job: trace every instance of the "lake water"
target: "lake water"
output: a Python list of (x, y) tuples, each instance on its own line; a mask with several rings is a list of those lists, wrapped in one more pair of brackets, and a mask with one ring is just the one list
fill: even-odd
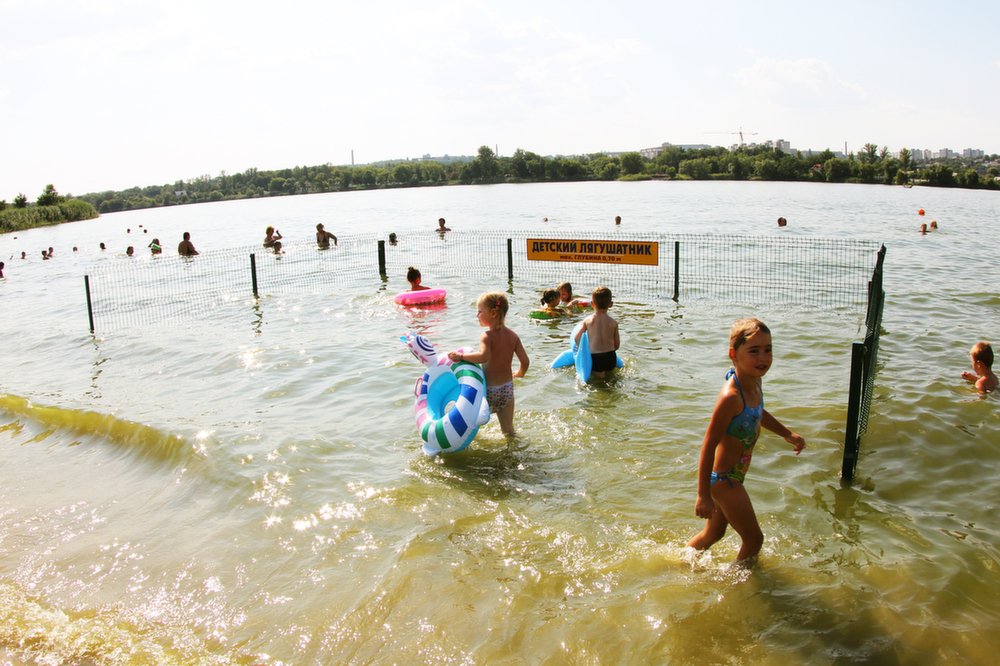
[[(939, 189), (768, 183), (644, 182), (429, 188), (251, 200), (106, 215), (96, 220), (0, 235), (6, 277), (0, 284), (0, 587), (0, 663), (988, 663), (1000, 646), (1000, 536), (992, 470), (1000, 455), (1000, 411), (995, 394), (982, 399), (961, 379), (973, 341), (998, 338), (1000, 265), (992, 248), (1000, 214), (998, 193)], [(528, 319), (544, 283), (491, 270), (459, 270), (433, 253), (471, 248), (486, 234), (518, 233), (697, 234), (870, 240), (886, 244), (886, 307), (875, 396), (854, 485), (840, 484), (850, 345), (859, 336), (858, 313), (848, 309), (738, 302), (615, 293), (625, 368), (609, 386), (585, 386), (548, 364), (566, 345), (573, 322)], [(728, 328), (734, 318), (759, 315), (774, 331), (775, 362), (764, 383), (768, 409), (809, 441), (800, 457), (773, 434), (763, 434), (746, 483), (766, 537), (760, 560), (751, 571), (730, 566), (740, 541), (731, 533), (706, 556), (692, 558), (683, 545), (702, 526), (693, 511), (700, 440), (725, 372)], [(397, 338), (408, 329), (423, 332), (443, 351), (475, 343), (477, 294), (509, 289), (509, 325), (520, 334), (532, 361), (527, 376), (516, 383), (518, 438), (505, 440), (494, 419), (461, 455), (425, 458), (413, 424), (413, 385), (422, 368)], [(258, 244), (270, 223), (290, 241), (282, 266), (313, 262), (311, 277), (264, 290), (258, 303), (236, 286), (223, 298), (149, 297), (150, 310), (169, 314), (88, 328), (82, 276), (92, 275), (97, 290), (114, 275), (125, 276), (116, 293), (169, 269), (188, 271), (173, 293), (192, 288), (221, 258)], [(417, 261), (427, 284), (448, 288), (447, 307), (422, 310), (397, 308), (391, 296), (407, 287), (399, 267)], [(377, 275), (374, 241), (392, 231), (401, 238), (386, 281)], [(318, 221), (342, 238), (342, 246), (320, 257), (308, 242)], [(204, 254), (187, 263), (173, 255), (183, 230)], [(154, 261), (144, 248), (155, 235), (167, 250)], [(367, 252), (370, 259), (344, 269), (338, 259)], [(442, 215), (453, 230), (442, 242), (433, 231)], [(260, 255), (261, 274), (274, 274), (274, 256)], [(916, 229), (933, 218), (941, 229), (923, 237)], [(43, 262), (39, 252), (51, 245), (56, 258)]]

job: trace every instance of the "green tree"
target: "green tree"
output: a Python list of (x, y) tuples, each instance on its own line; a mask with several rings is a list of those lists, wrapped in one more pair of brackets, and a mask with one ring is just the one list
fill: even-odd
[(844, 158), (830, 158), (824, 163), (823, 168), (827, 182), (842, 183), (846, 181), (851, 176), (851, 162)]
[(500, 171), (496, 156), (493, 150), (487, 146), (483, 145), (478, 150), (478, 156), (470, 165), (470, 176), (475, 180), (486, 183), (495, 182), (498, 178)]
[(682, 161), (678, 169), (680, 174), (695, 180), (705, 180), (709, 179), (712, 173), (712, 161), (708, 158), (703, 158), (699, 157)]
[(23, 193), (19, 193), (14, 199), (13, 203), (15, 208), (19, 208), (21, 209), (26, 208), (28, 204), (27, 197)]
[(912, 155), (910, 150), (906, 148), (901, 148), (899, 152), (899, 158), (900, 168), (903, 170), (909, 170), (911, 166)]
[(863, 147), (862, 152), (858, 156), (860, 161), (864, 163), (871, 164), (875, 163), (878, 150), (878, 145), (871, 143), (866, 143)]
[(63, 197), (60, 196), (56, 190), (53, 184), (47, 184), (42, 193), (38, 198), (36, 203), (40, 206), (47, 206), (56, 205), (62, 201), (63, 201)]
[(633, 175), (642, 173), (644, 169), (644, 159), (639, 152), (625, 152), (620, 158), (622, 171), (628, 175)]

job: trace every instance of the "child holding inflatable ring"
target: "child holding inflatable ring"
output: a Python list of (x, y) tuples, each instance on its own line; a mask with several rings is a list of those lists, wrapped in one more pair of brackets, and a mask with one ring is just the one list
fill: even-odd
[[(513, 420), (515, 403), (514, 398), (513, 379), (523, 377), (531, 363), (518, 335), (504, 324), (509, 305), (506, 296), (500, 291), (481, 294), (477, 303), (477, 315), (479, 324), (488, 329), (480, 337), (479, 352), (467, 353), (452, 351), (448, 355), (452, 361), (465, 361), (482, 364), (486, 376), (487, 398), (491, 412), (496, 414), (503, 433), (507, 435), (514, 434)], [(520, 365), (516, 372), (512, 372), (512, 361), (516, 354)]]

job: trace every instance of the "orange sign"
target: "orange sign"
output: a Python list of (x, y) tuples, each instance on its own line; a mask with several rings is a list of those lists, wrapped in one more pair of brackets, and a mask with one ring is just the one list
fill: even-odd
[(527, 259), (531, 261), (582, 262), (645, 265), (658, 265), (658, 242), (637, 241), (534, 239), (527, 239)]

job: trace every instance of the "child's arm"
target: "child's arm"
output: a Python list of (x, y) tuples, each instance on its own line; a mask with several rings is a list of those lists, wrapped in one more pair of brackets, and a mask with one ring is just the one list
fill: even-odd
[(711, 486), (710, 479), (716, 455), (716, 450), (724, 435), (727, 425), (736, 414), (738, 406), (735, 395), (731, 394), (726, 386), (720, 392), (703, 440), (699, 461), (696, 505), (695, 510), (697, 516), (706, 519), (711, 517), (715, 508), (711, 495)]
[(764, 410), (761, 423), (763, 427), (773, 432), (792, 445), (797, 456), (801, 452), (806, 445), (805, 439), (792, 431), (782, 424), (772, 415), (766, 410)]
[(613, 331), (614, 349), (616, 351), (619, 349), (620, 345), (619, 328), (617, 322), (615, 322)]
[(448, 356), (453, 361), (465, 361), (473, 363), (484, 364), (488, 362), (490, 357), (490, 353), (487, 334), (483, 333), (480, 340), (480, 348), (478, 352), (465, 353), (458, 351), (449, 352)]
[(975, 374), (971, 372), (965, 371), (962, 374), (962, 378), (967, 381), (972, 382), (979, 382), (979, 377)]
[(515, 355), (517, 356), (519, 363), (519, 369), (513, 375), (516, 379), (524, 376), (530, 364), (530, 360), (521, 342), (519, 336), (516, 341), (515, 350)]
[(588, 328), (593, 319), (593, 314), (584, 319), (577, 333), (574, 338), (574, 342), (578, 345), (583, 334)]

